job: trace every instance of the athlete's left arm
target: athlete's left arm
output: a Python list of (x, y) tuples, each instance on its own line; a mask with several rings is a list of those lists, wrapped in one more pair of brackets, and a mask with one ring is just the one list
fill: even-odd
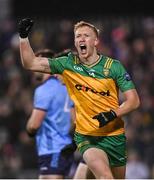
[(132, 89), (128, 90), (123, 93), (124, 95), (125, 100), (124, 101), (120, 106), (119, 108), (114, 110), (117, 116), (120, 117), (127, 114), (132, 111), (138, 108), (140, 104), (140, 100), (137, 92), (136, 89)]
[(128, 90), (123, 93), (125, 98), (124, 102), (122, 103), (118, 109), (113, 109), (108, 112), (102, 112), (94, 116), (93, 119), (97, 119), (99, 122), (99, 127), (101, 127), (107, 124), (111, 121), (118, 117), (120, 117), (127, 114), (132, 111), (138, 108), (140, 104), (139, 96), (138, 95), (136, 90), (135, 89), (132, 89)]
[(114, 78), (117, 85), (121, 91), (122, 92), (123, 92), (125, 100), (124, 101), (120, 106), (119, 108), (115, 109), (111, 109), (110, 111), (106, 112), (101, 112), (93, 117), (91, 118), (96, 119), (99, 121), (99, 127), (101, 127), (107, 124), (111, 121), (117, 118), (127, 114), (132, 111), (138, 108), (140, 104), (140, 102), (138, 94), (132, 81), (130, 76), (122, 65), (119, 61), (115, 61), (112, 67), (112, 74)]

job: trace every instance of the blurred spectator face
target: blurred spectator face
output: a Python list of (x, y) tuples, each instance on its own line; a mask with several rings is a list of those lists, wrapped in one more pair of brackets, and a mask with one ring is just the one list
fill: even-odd
[(11, 113), (12, 111), (10, 102), (6, 99), (4, 98), (2, 99), (1, 97), (0, 102), (0, 117), (8, 117)]
[(128, 161), (135, 162), (140, 160), (139, 154), (134, 150), (134, 151), (132, 150), (131, 152), (130, 150), (128, 157)]
[(13, 52), (11, 50), (7, 50), (3, 53), (2, 60), (3, 58), (2, 62), (3, 60), (3, 65), (5, 68), (9, 68), (15, 65), (15, 58)]
[(118, 27), (114, 29), (113, 30), (111, 34), (113, 41), (118, 43), (119, 42), (123, 41), (126, 37), (127, 36), (127, 32), (125, 28), (121, 27)]
[(135, 40), (134, 40), (133, 44), (133, 48), (136, 53), (138, 54), (142, 54), (145, 50), (145, 45), (143, 40), (141, 39), (137, 39)]

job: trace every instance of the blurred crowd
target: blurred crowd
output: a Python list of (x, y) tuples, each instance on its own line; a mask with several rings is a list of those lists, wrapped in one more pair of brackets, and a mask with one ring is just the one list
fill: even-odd
[[(94, 24), (100, 31), (100, 38), (99, 51), (105, 55), (110, 56), (121, 61), (127, 69), (135, 83), (137, 89), (141, 99), (141, 105), (139, 109), (124, 117), (127, 139), (128, 155), (127, 172), (126, 177), (135, 179), (154, 178), (154, 109), (154, 51), (154, 17), (143, 17), (139, 16), (133, 17), (105, 17), (84, 19)], [(34, 85), (33, 83), (32, 72), (23, 69), (20, 58), (19, 49), (19, 45), (17, 29), (17, 21), (9, 18), (1, 21), (0, 34), (0, 112), (0, 178), (37, 178), (37, 166), (36, 151), (33, 139), (30, 139), (25, 132), (25, 125), (31, 113), (32, 107), (32, 101)], [(73, 36), (73, 26), (76, 20), (62, 19), (56, 20), (39, 18), (36, 22), (32, 32), (30, 35), (30, 41), (34, 50), (35, 51), (44, 48), (51, 48), (57, 53), (65, 49), (70, 48), (74, 51)], [(71, 178), (80, 159), (80, 155), (76, 153), (75, 161), (69, 178)], [(124, 98), (120, 93), (120, 99)]]

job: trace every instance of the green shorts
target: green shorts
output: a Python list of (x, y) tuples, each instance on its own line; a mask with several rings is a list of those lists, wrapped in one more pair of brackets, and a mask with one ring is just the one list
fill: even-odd
[(110, 166), (114, 167), (125, 166), (126, 164), (127, 159), (126, 146), (126, 136), (123, 134), (112, 136), (95, 136), (83, 135), (76, 132), (74, 138), (75, 141), (77, 145), (79, 152), (82, 154), (89, 148), (93, 147), (101, 149), (107, 153), (110, 165)]

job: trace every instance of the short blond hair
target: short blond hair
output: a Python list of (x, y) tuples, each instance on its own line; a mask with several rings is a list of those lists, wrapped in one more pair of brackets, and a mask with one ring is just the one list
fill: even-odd
[(92, 29), (96, 35), (97, 39), (99, 36), (99, 29), (97, 29), (93, 24), (83, 21), (79, 21), (81, 22), (77, 22), (74, 26), (74, 34), (78, 28), (86, 26)]

